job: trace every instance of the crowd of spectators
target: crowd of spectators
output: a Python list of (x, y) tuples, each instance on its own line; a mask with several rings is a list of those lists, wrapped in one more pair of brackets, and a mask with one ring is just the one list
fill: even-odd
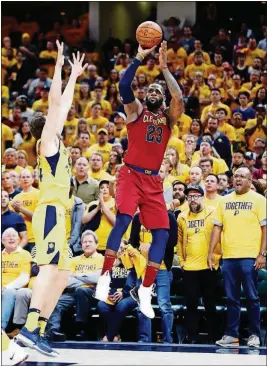
[[(198, 332), (197, 309), (199, 296), (203, 296), (207, 314), (209, 341), (216, 340), (216, 307), (214, 294), (220, 257), (219, 251), (214, 272), (210, 271), (206, 260), (199, 262), (194, 255), (206, 258), (208, 254), (208, 244), (202, 231), (200, 242), (206, 243), (205, 253), (192, 253), (185, 260), (186, 244), (183, 239), (189, 234), (191, 244), (200, 239), (192, 234), (197, 232), (197, 226), (186, 229), (194, 199), (205, 208), (198, 222), (218, 208), (222, 198), (233, 192), (233, 174), (240, 168), (247, 168), (246, 175), (252, 190), (266, 197), (267, 159), (266, 147), (267, 141), (267, 26), (262, 28), (262, 35), (242, 31), (235, 40), (222, 28), (205, 49), (201, 39), (195, 37), (190, 26), (186, 25), (177, 32), (177, 27), (170, 22), (171, 26), (163, 26), (168, 35), (168, 67), (181, 87), (185, 109), (173, 130), (159, 174), (162, 179), (166, 204), (172, 224), (170, 231), (173, 235), (168, 244), (169, 248), (156, 279), (156, 293), (162, 321), (162, 342), (172, 343), (173, 313), (170, 295), (172, 277), (171, 265), (184, 267), (184, 280), (186, 288), (187, 316), (185, 320), (188, 342), (196, 342)], [(86, 53), (85, 60), (89, 65), (76, 84), (74, 98), (61, 137), (72, 158), (72, 175), (68, 206), (66, 213), (67, 240), (72, 261), (71, 274), (68, 285), (60, 298), (47, 327), (48, 336), (55, 340), (66, 340), (61, 321), (63, 313), (75, 308), (75, 335), (77, 339), (86, 339), (90, 324), (89, 311), (96, 307), (104, 326), (102, 341), (119, 341), (122, 321), (137, 306), (134, 293), (142, 275), (151, 241), (151, 234), (140, 224), (138, 212), (123, 240), (112, 274), (111, 292), (107, 303), (95, 301), (93, 293), (102, 268), (107, 239), (116, 219), (115, 195), (117, 178), (127, 146), (126, 117), (118, 90), (119, 80), (135, 55), (136, 49), (133, 43), (127, 41), (119, 46), (115, 43), (102, 53)], [(34, 262), (35, 244), (31, 226), (32, 216), (38, 203), (39, 183), (35, 140), (31, 134), (29, 122), (35, 110), (47, 113), (49, 92), (56, 58), (55, 38), (64, 39), (62, 28), (56, 23), (53, 30), (41, 38), (45, 47), (33, 43), (33, 34), (22, 32), (19, 46), (14, 48), (10, 36), (2, 38), (2, 124), (2, 302), (2, 329), (11, 328), (10, 337), (14, 337), (25, 323), (33, 284), (38, 268)], [(148, 85), (152, 82), (160, 83), (166, 92), (165, 107), (171, 99), (159, 65), (157, 49), (138, 69), (132, 84), (135, 96), (144, 104)], [(151, 321), (138, 311), (138, 341), (149, 343), (152, 339)], [(70, 67), (66, 61), (63, 70), (63, 91), (70, 74)], [(209, 218), (205, 225), (206, 235), (210, 235), (213, 223)], [(65, 47), (66, 56), (70, 57), (72, 47), (84, 50), (81, 42), (80, 46)], [(189, 185), (196, 187), (199, 192), (192, 195)], [(253, 179), (250, 183), (249, 171)]]

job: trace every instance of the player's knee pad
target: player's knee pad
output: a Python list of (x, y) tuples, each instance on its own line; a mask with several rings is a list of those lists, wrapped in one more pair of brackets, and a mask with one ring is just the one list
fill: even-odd
[(163, 260), (167, 242), (169, 237), (168, 230), (166, 229), (153, 229), (151, 230), (152, 236), (152, 243), (149, 251), (148, 258), (149, 261), (154, 262), (160, 264)]

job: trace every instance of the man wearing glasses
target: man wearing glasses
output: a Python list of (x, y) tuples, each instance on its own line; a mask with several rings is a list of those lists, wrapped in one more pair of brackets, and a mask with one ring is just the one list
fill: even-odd
[(179, 215), (178, 220), (178, 247), (177, 247), (179, 262), (184, 271), (184, 278), (185, 298), (187, 309), (186, 317), (187, 343), (193, 344), (197, 343), (198, 325), (198, 306), (200, 297), (203, 297), (206, 312), (208, 336), (209, 343), (213, 343), (216, 335), (215, 330), (218, 325), (216, 321), (216, 298), (215, 293), (217, 281), (217, 270), (219, 265), (220, 253), (219, 243), (216, 247), (217, 254), (214, 266), (215, 270), (210, 270), (207, 264), (208, 247), (213, 227), (214, 212), (214, 208), (205, 205), (204, 200), (204, 190), (198, 185), (194, 185), (190, 184), (185, 191), (187, 198), (189, 209)]

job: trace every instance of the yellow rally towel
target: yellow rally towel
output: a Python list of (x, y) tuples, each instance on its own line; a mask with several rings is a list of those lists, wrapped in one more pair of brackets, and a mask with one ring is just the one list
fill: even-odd
[(134, 267), (137, 275), (137, 278), (144, 277), (146, 266), (146, 260), (142, 254), (136, 249), (134, 248), (129, 244), (124, 251), (120, 258), (122, 262), (122, 263), (126, 269), (130, 269)]

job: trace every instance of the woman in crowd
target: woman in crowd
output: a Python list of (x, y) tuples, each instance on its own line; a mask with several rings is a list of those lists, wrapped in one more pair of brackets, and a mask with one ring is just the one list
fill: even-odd
[(82, 83), (81, 85), (80, 83), (80, 88), (78, 96), (78, 98), (76, 98), (76, 109), (80, 115), (83, 115), (85, 109), (87, 104), (91, 101), (91, 94), (89, 89), (89, 85), (86, 83)]
[(178, 180), (184, 183), (188, 183), (189, 181), (189, 172), (190, 168), (187, 165), (180, 163), (179, 155), (176, 149), (172, 147), (168, 147), (165, 156), (170, 158), (171, 161), (173, 165), (173, 168), (170, 174), (175, 177), (175, 180)]
[(23, 150), (19, 150), (17, 153), (17, 165), (22, 167), (31, 171), (33, 171), (33, 167), (28, 164), (28, 154)]
[(17, 134), (15, 136), (15, 140), (13, 146), (15, 149), (19, 150), (23, 150), (27, 153), (28, 157), (28, 164), (32, 166), (36, 165), (36, 149), (35, 151), (36, 142), (35, 138), (31, 135), (30, 129), (30, 125), (28, 121), (23, 121), (19, 127)]
[(107, 91), (107, 89), (111, 84), (115, 84), (116, 86), (117, 91), (118, 89), (119, 77), (119, 73), (116, 69), (112, 69), (110, 72), (108, 79), (104, 81), (104, 87)]
[(115, 84), (110, 84), (107, 89), (107, 91), (105, 99), (106, 100), (110, 102), (112, 109), (113, 112), (116, 111), (121, 104), (120, 97), (119, 99), (119, 94)]
[(105, 171), (110, 174), (110, 175), (115, 176), (116, 167), (122, 163), (122, 156), (116, 151), (111, 151), (110, 153), (110, 157), (109, 162), (107, 162), (104, 166)]

